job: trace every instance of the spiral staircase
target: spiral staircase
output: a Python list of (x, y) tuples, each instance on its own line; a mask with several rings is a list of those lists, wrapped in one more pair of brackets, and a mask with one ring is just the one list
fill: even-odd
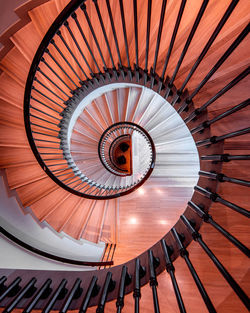
[[(30, 21), (8, 30), (6, 45), (1, 51), (0, 118), (0, 163), (9, 189), (13, 191), (22, 211), (32, 216), (39, 227), (45, 223), (57, 234), (62, 234), (76, 241), (86, 240), (90, 242), (117, 245), (113, 267), (92, 271), (52, 271), (9, 269), (0, 269), (0, 309), (4, 312), (58, 311), (95, 312), (155, 312), (247, 312), (249, 308), (248, 224), (249, 212), (249, 103), (249, 3), (243, 0), (221, 1), (176, 1), (53, 0), (38, 2), (28, 12)], [(54, 256), (26, 245), (1, 227), (1, 234), (48, 259)], [(78, 261), (56, 258), (58, 261), (81, 265)], [(106, 265), (101, 262), (81, 262), (85, 265)], [(139, 226), (135, 215), (145, 221)]]

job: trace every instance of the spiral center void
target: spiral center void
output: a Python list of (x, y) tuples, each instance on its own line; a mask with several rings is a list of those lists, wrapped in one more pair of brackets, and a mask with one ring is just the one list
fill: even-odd
[[(61, 123), (67, 131), (61, 145), (68, 164), (78, 178), (80, 177), (82, 182), (86, 182), (84, 192), (86, 193), (88, 186), (97, 187), (91, 190), (92, 195), (98, 190), (97, 196), (107, 195), (111, 197), (126, 195), (137, 189), (147, 181), (146, 186), (154, 185), (159, 188), (176, 187), (193, 188), (198, 181), (199, 159), (195, 143), (187, 127), (175, 109), (160, 95), (147, 87), (129, 83), (114, 83), (96, 89), (81, 100), (72, 112), (64, 117)], [(186, 200), (190, 200), (191, 194)]]

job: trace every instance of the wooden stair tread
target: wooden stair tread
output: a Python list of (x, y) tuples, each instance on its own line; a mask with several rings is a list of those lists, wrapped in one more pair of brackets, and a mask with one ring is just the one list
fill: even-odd
[(48, 176), (47, 175), (38, 164), (33, 164), (35, 165), (30, 165), (27, 167), (21, 166), (13, 168), (10, 168), (6, 169), (7, 178), (9, 183), (9, 186), (11, 189), (18, 188), (25, 185), (29, 184), (33, 182), (44, 178)]
[(90, 211), (93, 200), (86, 199), (82, 199), (81, 203), (73, 213), (69, 220), (67, 222), (64, 226), (62, 230), (64, 232), (68, 235), (78, 240), (81, 238), (80, 236), (82, 232), (84, 226), (89, 212)]
[(56, 6), (55, 1), (50, 1), (48, 2), (43, 4), (36, 8), (35, 8), (28, 12), (29, 16), (30, 17), (32, 22), (40, 36), (42, 37), (44, 36), (51, 25), (51, 21), (52, 21), (57, 17), (58, 13), (57, 7)]
[(56, 231), (60, 232), (68, 220), (77, 208), (79, 204), (80, 198), (74, 195), (71, 195), (68, 197), (48, 215), (47, 215), (45, 219)]
[(94, 209), (88, 221), (87, 225), (83, 234), (82, 233), (82, 238), (97, 243), (99, 238), (99, 234), (101, 229), (101, 225), (103, 218), (103, 217), (105, 210), (105, 201), (101, 200), (100, 200), (96, 202)]
[(0, 65), (0, 69), (3, 71), (15, 81), (22, 87), (24, 88), (26, 80), (28, 75), (30, 63), (28, 62), (22, 54), (17, 48), (18, 47), (13, 47), (9, 53), (1, 60)]
[(39, 45), (42, 38), (37, 32), (32, 22), (25, 26), (17, 32), (11, 37), (11, 39), (15, 46), (20, 52), (24, 57), (30, 65)]
[(47, 176), (45, 178), (29, 184), (23, 187), (18, 188), (17, 191), (19, 197), (22, 202), (23, 206), (25, 207), (29, 206), (40, 199), (44, 197), (50, 193), (54, 190), (58, 188), (58, 185), (56, 184)]
[[(22, 109), (23, 105), (23, 104), (22, 100), (24, 95), (24, 91), (23, 84), (19, 85), (21, 84), (18, 83), (7, 74), (3, 72), (0, 76), (1, 83), (0, 86), (0, 98), (18, 108), (18, 109)], [(12, 91), (15, 90), (15, 92)]]

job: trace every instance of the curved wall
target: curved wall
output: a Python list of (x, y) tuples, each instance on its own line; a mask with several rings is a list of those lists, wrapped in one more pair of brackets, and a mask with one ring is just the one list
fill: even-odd
[[(30, 214), (23, 214), (19, 206), (15, 197), (11, 195), (7, 195), (7, 191), (4, 182), (3, 177), (0, 176), (0, 225), (9, 232), (28, 244), (42, 250), (62, 257), (84, 261), (100, 261), (105, 246), (104, 243), (96, 244), (88, 242), (84, 240), (77, 241), (65, 236), (63, 233), (59, 234), (53, 231), (44, 223), (39, 225)], [(37, 256), (19, 247), (12, 243), (4, 237), (1, 237), (0, 242), (0, 250), (5, 252), (3, 256), (0, 260), (0, 268), (6, 268), (53, 269), (83, 270), (94, 269), (86, 267), (66, 265)], [(39, 226), (43, 224), (43, 228)]]

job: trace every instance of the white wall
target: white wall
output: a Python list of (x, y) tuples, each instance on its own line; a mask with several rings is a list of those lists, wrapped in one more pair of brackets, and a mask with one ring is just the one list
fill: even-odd
[(48, 270), (53, 270), (72, 271), (76, 270), (77, 271), (81, 270), (84, 271), (97, 269), (94, 267), (89, 267), (68, 265), (63, 263), (50, 260), (46, 258), (40, 257), (16, 245), (4, 237), (5, 236), (0, 235), (0, 249), (1, 253), (0, 266), (3, 269), (25, 269)]
[[(49, 228), (46, 223), (37, 223), (30, 214), (24, 215), (17, 202), (14, 196), (8, 196), (2, 175), (0, 177), (0, 225), (9, 232), (21, 240), (39, 249), (62, 257), (85, 261), (100, 261), (105, 245), (104, 243), (96, 244), (83, 240), (77, 241), (63, 234), (59, 234)], [(0, 268), (20, 268), (39, 269), (64, 270), (62, 269), (75, 270), (84, 269), (79, 266), (62, 265), (58, 262), (48, 260), (39, 256), (32, 254), (10, 242), (5, 237), (1, 236), (0, 241), (0, 249), (1, 253), (0, 264)]]

